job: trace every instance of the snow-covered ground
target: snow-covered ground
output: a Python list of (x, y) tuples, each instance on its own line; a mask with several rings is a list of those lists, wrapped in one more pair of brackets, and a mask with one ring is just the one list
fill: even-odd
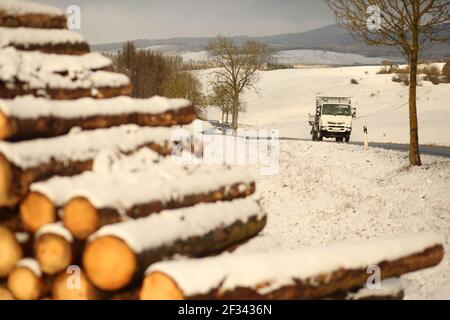
[(336, 65), (372, 65), (381, 64), (385, 60), (392, 60), (392, 58), (376, 57), (368, 57), (356, 54), (335, 52), (320, 50), (288, 50), (277, 52), (274, 56), (278, 63), (296, 65), (301, 64)]
[[(308, 113), (314, 112), (316, 94), (326, 95), (351, 96), (353, 100), (353, 104), (357, 109), (358, 117), (354, 122), (354, 129), (352, 140), (363, 141), (362, 129), (363, 125), (367, 125), (369, 130), (369, 140), (377, 142), (386, 142), (407, 143), (409, 139), (408, 108), (408, 88), (400, 84), (391, 81), (393, 75), (377, 75), (380, 66), (363, 66), (357, 67), (302, 69), (281, 70), (264, 72), (260, 72), (260, 80), (257, 86), (258, 92), (248, 92), (243, 96), (248, 106), (247, 112), (241, 114), (239, 122), (256, 127), (280, 129), (280, 136), (310, 139), (310, 128), (307, 123)], [(435, 144), (450, 145), (450, 84), (433, 85), (429, 82), (423, 81), (422, 86), (418, 87), (418, 110), (420, 137), (420, 142), (424, 144)], [(209, 82), (210, 70), (198, 72), (206, 88)], [(213, 109), (208, 112), (209, 119), (220, 119), (220, 113)], [(360, 83), (356, 85), (350, 84), (351, 79), (355, 79)]]
[[(257, 194), (269, 218), (264, 234), (286, 248), (298, 248), (347, 241), (429, 231), (442, 235), (446, 240), (446, 251), (450, 250), (450, 159), (427, 156), (423, 157), (424, 166), (419, 168), (410, 168), (405, 153), (376, 149), (364, 151), (362, 147), (342, 144), (290, 141), (280, 143), (280, 167), (279, 174), (275, 176), (262, 176), (258, 166), (250, 166), (251, 173), (257, 178)], [(443, 263), (438, 267), (406, 276), (403, 281), (407, 299), (419, 299), (428, 298), (450, 281), (450, 255), (447, 254)], [(450, 297), (448, 290), (439, 293), (439, 298)]]

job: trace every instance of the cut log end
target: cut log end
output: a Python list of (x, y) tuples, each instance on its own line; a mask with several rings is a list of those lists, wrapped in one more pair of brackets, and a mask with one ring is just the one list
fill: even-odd
[(139, 296), (140, 300), (184, 300), (183, 294), (175, 282), (168, 276), (164, 274), (159, 272), (154, 272), (145, 277)]
[(0, 140), (5, 140), (9, 138), (12, 134), (12, 130), (8, 117), (2, 112), (0, 112)]
[(86, 276), (82, 273), (74, 275), (66, 273), (62, 273), (56, 277), (53, 283), (51, 292), (53, 300), (94, 300), (98, 299), (97, 291), (91, 283), (87, 280)]
[(65, 226), (77, 239), (82, 240), (86, 239), (97, 230), (100, 226), (100, 217), (98, 212), (96, 208), (85, 198), (75, 198), (67, 203), (64, 207), (63, 212), (63, 222)]
[(11, 292), (7, 289), (3, 287), (0, 287), (0, 301), (9, 300), (14, 300), (14, 297)]
[(34, 272), (29, 269), (25, 267), (18, 267), (13, 270), (9, 275), (8, 280), (8, 287), (11, 292), (16, 299), (21, 300), (35, 300), (40, 299), (43, 291), (43, 285), (42, 281)]
[(49, 275), (53, 275), (58, 273), (64, 270), (69, 266), (72, 261), (73, 256), (72, 249), (72, 245), (67, 240), (60, 236), (53, 234), (44, 234), (36, 240), (35, 245), (35, 254), (43, 272)]
[(86, 248), (83, 255), (83, 266), (88, 277), (96, 287), (106, 291), (114, 291), (122, 288), (129, 284), (137, 270), (137, 259), (136, 255), (127, 245), (124, 241), (114, 237), (108, 236), (93, 240)]
[(20, 206), (20, 215), (25, 229), (33, 233), (37, 232), (43, 226), (54, 222), (57, 220), (57, 216), (56, 209), (52, 202), (45, 196), (39, 193), (35, 192), (30, 192)]
[(12, 171), (11, 166), (9, 162), (5, 157), (5, 156), (0, 153), (0, 205), (6, 207), (10, 207), (14, 206), (17, 202), (17, 197), (13, 196), (11, 192), (12, 176)]
[(9, 272), (13, 269), (17, 261), (21, 259), (23, 254), (21, 247), (13, 233), (6, 228), (0, 225), (0, 278), (7, 276)]

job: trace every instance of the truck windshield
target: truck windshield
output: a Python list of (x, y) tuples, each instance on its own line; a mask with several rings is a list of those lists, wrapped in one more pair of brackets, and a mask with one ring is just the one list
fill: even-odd
[(351, 116), (352, 114), (351, 107), (347, 105), (331, 104), (324, 104), (322, 110), (322, 114), (325, 115), (344, 116)]

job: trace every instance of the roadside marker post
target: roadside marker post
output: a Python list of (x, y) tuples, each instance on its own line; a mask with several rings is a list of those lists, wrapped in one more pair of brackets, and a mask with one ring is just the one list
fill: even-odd
[(367, 150), (368, 150), (369, 146), (368, 137), (368, 130), (367, 126), (365, 126), (363, 127), (364, 135), (364, 149)]

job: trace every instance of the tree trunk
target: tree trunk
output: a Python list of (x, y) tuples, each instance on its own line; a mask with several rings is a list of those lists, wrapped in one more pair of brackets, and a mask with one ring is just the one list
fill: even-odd
[(409, 95), (409, 111), (410, 133), (410, 147), (409, 156), (410, 164), (414, 166), (421, 166), (421, 162), (419, 150), (418, 124), (417, 115), (416, 95), (417, 87), (417, 78), (418, 60), (419, 44), (418, 37), (418, 33), (413, 34), (414, 40), (414, 45), (409, 58), (410, 72)]
[(238, 122), (239, 104), (239, 93), (236, 89), (235, 91), (235, 94), (233, 107), (232, 114), (232, 127), (234, 134), (236, 134), (238, 127)]

